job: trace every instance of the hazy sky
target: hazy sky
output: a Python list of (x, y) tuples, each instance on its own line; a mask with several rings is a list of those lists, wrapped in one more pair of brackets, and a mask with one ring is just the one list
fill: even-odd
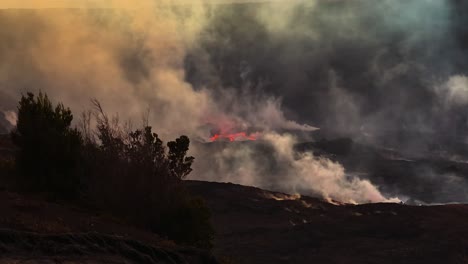
[[(20, 0), (22, 1), (14, 0), (2, 0), (0, 3), (0, 9), (11, 8), (72, 8), (95, 7), (120, 7), (136, 7), (155, 4), (156, 3), (192, 3), (195, 1), (189, 0), (139, 0), (135, 1), (129, 0)], [(281, 0), (203, 0), (204, 2), (219, 3), (248, 2), (268, 2), (283, 1)]]

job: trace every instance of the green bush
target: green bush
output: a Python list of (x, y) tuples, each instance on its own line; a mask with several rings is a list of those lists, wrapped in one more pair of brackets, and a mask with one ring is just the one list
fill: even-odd
[(11, 135), (14, 143), (19, 149), (15, 162), (17, 170), (19, 174), (22, 186), (30, 191), (47, 192), (62, 198), (69, 198), (78, 195), (79, 183), (80, 154), (82, 143), (82, 139), (80, 134), (77, 130), (70, 127), (73, 117), (69, 108), (65, 108), (61, 102), (54, 107), (46, 95), (39, 93), (39, 97), (35, 97), (31, 92), (22, 97), (19, 103), (17, 125)]

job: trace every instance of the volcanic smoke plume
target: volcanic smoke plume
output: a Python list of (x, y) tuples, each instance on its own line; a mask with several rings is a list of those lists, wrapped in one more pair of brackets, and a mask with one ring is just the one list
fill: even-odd
[[(466, 92), (466, 73), (459, 71), (466, 62), (458, 60), (462, 51), (459, 42), (448, 33), (463, 31), (457, 25), (464, 19), (456, 13), (455, 1), (306, 1), (236, 4), (215, 4), (202, 1), (179, 2), (160, 0), (156, 1), (112, 1), (80, 4), (79, 8), (43, 9), (49, 5), (31, 6), (27, 9), (0, 9), (0, 109), (9, 122), (14, 124), (15, 103), (22, 93), (41, 91), (71, 107), (75, 114), (88, 109), (90, 97), (98, 99), (109, 113), (118, 113), (121, 120), (138, 120), (149, 110), (149, 123), (166, 141), (184, 133), (192, 138), (192, 153), (196, 158), (196, 167), (191, 177), (195, 179), (235, 182), (294, 193), (301, 192), (347, 202), (388, 201), (370, 181), (349, 176), (341, 165), (308, 152), (299, 155), (293, 148), (298, 139), (308, 139), (318, 126), (333, 135), (355, 137), (374, 144), (385, 142), (399, 143), (393, 131), (422, 131), (429, 133), (444, 131), (463, 131), (468, 125), (446, 119), (448, 115), (456, 113), (457, 120), (468, 120), (465, 112), (457, 111), (468, 103), (461, 94)], [(405, 145), (408, 151), (420, 151), (419, 146)]]

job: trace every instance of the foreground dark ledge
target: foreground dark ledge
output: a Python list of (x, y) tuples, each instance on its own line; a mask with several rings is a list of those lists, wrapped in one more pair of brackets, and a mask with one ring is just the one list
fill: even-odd
[(64, 202), (50, 202), (39, 196), (14, 193), (0, 190), (0, 263), (158, 263), (181, 264), (189, 263), (212, 264), (218, 263), (210, 252), (193, 248), (178, 245), (146, 230), (138, 228), (98, 210)]
[(5, 229), (0, 229), (0, 262), (6, 263), (10, 262), (33, 263), (146, 263), (150, 264), (155, 263), (181, 264), (190, 263), (218, 263), (215, 259), (205, 252), (190, 248), (168, 249), (161, 247), (154, 247), (135, 240), (125, 239), (121, 237), (95, 233), (43, 234)]

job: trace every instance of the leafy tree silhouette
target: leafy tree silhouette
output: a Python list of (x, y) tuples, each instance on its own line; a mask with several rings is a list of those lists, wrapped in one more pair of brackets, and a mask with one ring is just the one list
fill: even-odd
[(167, 147), (168, 145), (169, 151), (168, 155), (169, 163), (169, 168), (172, 175), (180, 179), (184, 179), (192, 170), (191, 166), (195, 158), (191, 156), (187, 157), (186, 154), (189, 149), (190, 139), (186, 136), (182, 136), (174, 141), (168, 142)]
[(19, 103), (17, 125), (11, 134), (13, 142), (20, 148), (16, 158), (16, 167), (21, 177), (22, 186), (31, 191), (47, 192), (65, 198), (70, 198), (78, 194), (79, 185), (80, 151), (82, 144), (82, 137), (78, 130), (70, 128), (73, 116), (69, 108), (65, 108), (61, 102), (54, 107), (46, 94), (39, 93), (36, 98), (33, 93), (27, 93), (26, 97), (23, 95)]
[(122, 127), (116, 117), (110, 117), (106, 114), (98, 101), (93, 99), (97, 129), (95, 135), (98, 140), (92, 138), (87, 142), (95, 142), (87, 155), (91, 160), (86, 163), (91, 164), (90, 175), (90, 187), (97, 191), (91, 191), (92, 200), (98, 201), (115, 213), (124, 216), (132, 221), (147, 227), (153, 231), (181, 243), (207, 248), (211, 247), (214, 232), (210, 220), (210, 212), (203, 200), (192, 196), (185, 188), (182, 180), (192, 171), (193, 157), (186, 155), (189, 149), (190, 141), (187, 136), (181, 136), (173, 141), (167, 142), (167, 148), (157, 134), (152, 132), (152, 127), (145, 123), (141, 129), (133, 130)]

